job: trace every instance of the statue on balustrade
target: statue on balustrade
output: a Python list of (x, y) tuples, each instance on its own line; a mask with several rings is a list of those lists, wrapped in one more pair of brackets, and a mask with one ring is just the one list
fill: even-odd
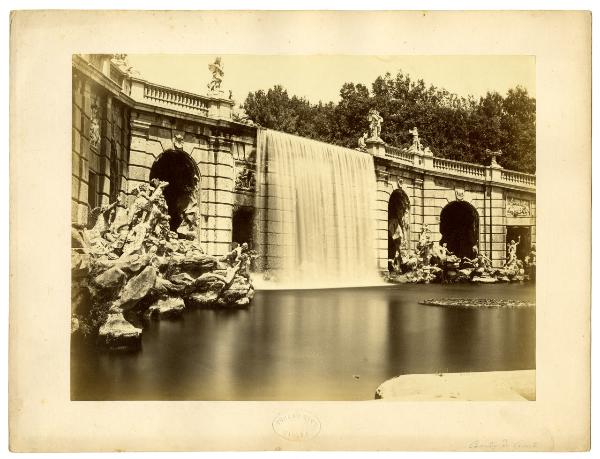
[(381, 131), (381, 126), (383, 122), (383, 117), (381, 117), (378, 111), (374, 109), (370, 109), (368, 115), (369, 129), (370, 139), (375, 140), (382, 141), (380, 137)]
[(215, 92), (220, 90), (223, 77), (224, 76), (223, 65), (221, 61), (221, 57), (216, 57), (214, 63), (210, 63), (208, 67), (212, 74), (212, 80), (209, 82), (208, 87), (211, 92)]
[(411, 145), (410, 150), (416, 152), (420, 152), (424, 149), (420, 141), (419, 135), (417, 127), (414, 127), (408, 131), (413, 136), (413, 140)]
[(366, 151), (367, 147), (366, 145), (366, 141), (368, 137), (368, 133), (366, 131), (358, 140), (358, 147), (357, 149), (361, 151)]

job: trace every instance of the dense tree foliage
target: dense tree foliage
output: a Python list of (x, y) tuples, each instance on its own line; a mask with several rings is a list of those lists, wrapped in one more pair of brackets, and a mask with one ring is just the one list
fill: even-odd
[(382, 138), (391, 145), (401, 147), (406, 145), (412, 140), (408, 130), (417, 126), (424, 146), (429, 146), (436, 156), (484, 164), (490, 163), (485, 156), (485, 149), (500, 150), (504, 153), (497, 161), (505, 168), (535, 173), (535, 158), (536, 102), (522, 86), (510, 89), (505, 96), (495, 92), (489, 92), (478, 100), (473, 97), (465, 98), (433, 86), (427, 86), (423, 80), (413, 81), (410, 76), (400, 72), (394, 77), (389, 73), (379, 77), (373, 82), (371, 90), (361, 84), (345, 83), (340, 90), (340, 103), (312, 104), (304, 98), (289, 95), (283, 87), (278, 85), (266, 91), (260, 90), (249, 94), (242, 107), (250, 119), (261, 126), (353, 148), (357, 146), (357, 140), (368, 128), (367, 115), (370, 108), (376, 108), (384, 118)]

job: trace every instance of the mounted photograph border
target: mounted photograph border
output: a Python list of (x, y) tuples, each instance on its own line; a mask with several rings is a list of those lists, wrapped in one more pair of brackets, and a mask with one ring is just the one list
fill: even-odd
[[(231, 12), (36, 11), (11, 14), (11, 125), (10, 140), (11, 214), (9, 402), (10, 446), (13, 451), (345, 450), (584, 450), (589, 448), (590, 358), (591, 167), (591, 14), (582, 12)], [(135, 53), (238, 54), (353, 54), (390, 55), (413, 54), (532, 55), (536, 57), (537, 153), (537, 395), (535, 402), (250, 402), (71, 402), (69, 398), (70, 235), (71, 55), (80, 52), (97, 53), (116, 51)]]

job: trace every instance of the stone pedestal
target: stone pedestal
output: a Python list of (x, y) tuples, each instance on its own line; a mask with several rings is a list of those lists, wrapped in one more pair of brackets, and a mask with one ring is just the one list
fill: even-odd
[(376, 157), (385, 157), (385, 142), (380, 138), (370, 138), (366, 140), (367, 152)]
[(217, 119), (232, 120), (232, 113), (234, 105), (234, 101), (226, 97), (224, 91), (220, 90), (218, 91), (210, 92), (208, 95), (209, 99), (208, 104), (208, 115), (210, 118)]

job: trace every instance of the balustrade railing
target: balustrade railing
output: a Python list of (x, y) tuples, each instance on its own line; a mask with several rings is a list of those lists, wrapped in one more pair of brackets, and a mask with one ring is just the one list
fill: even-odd
[(407, 162), (412, 164), (414, 160), (414, 154), (403, 149), (386, 145), (385, 148), (386, 156), (403, 161)]
[[(394, 160), (417, 165), (426, 169), (433, 169), (448, 174), (466, 177), (470, 177), (482, 180), (495, 181), (527, 187), (535, 188), (536, 184), (536, 180), (535, 175), (509, 170), (443, 158), (416, 154), (406, 149), (385, 145), (385, 156)], [(421, 161), (414, 161), (417, 156), (423, 159)]]
[(525, 185), (532, 186), (536, 186), (536, 180), (535, 175), (508, 170), (501, 170), (501, 180), (505, 182)]
[(445, 158), (433, 157), (433, 168), (446, 172), (455, 173), (462, 175), (466, 175), (479, 178), (485, 178), (486, 174), (486, 170), (485, 166), (465, 162), (446, 159)]
[(205, 115), (208, 111), (208, 103), (200, 97), (194, 94), (181, 91), (147, 82), (144, 85), (143, 97), (154, 103), (164, 104), (170, 106), (176, 106), (179, 110), (196, 114), (201, 114)]

